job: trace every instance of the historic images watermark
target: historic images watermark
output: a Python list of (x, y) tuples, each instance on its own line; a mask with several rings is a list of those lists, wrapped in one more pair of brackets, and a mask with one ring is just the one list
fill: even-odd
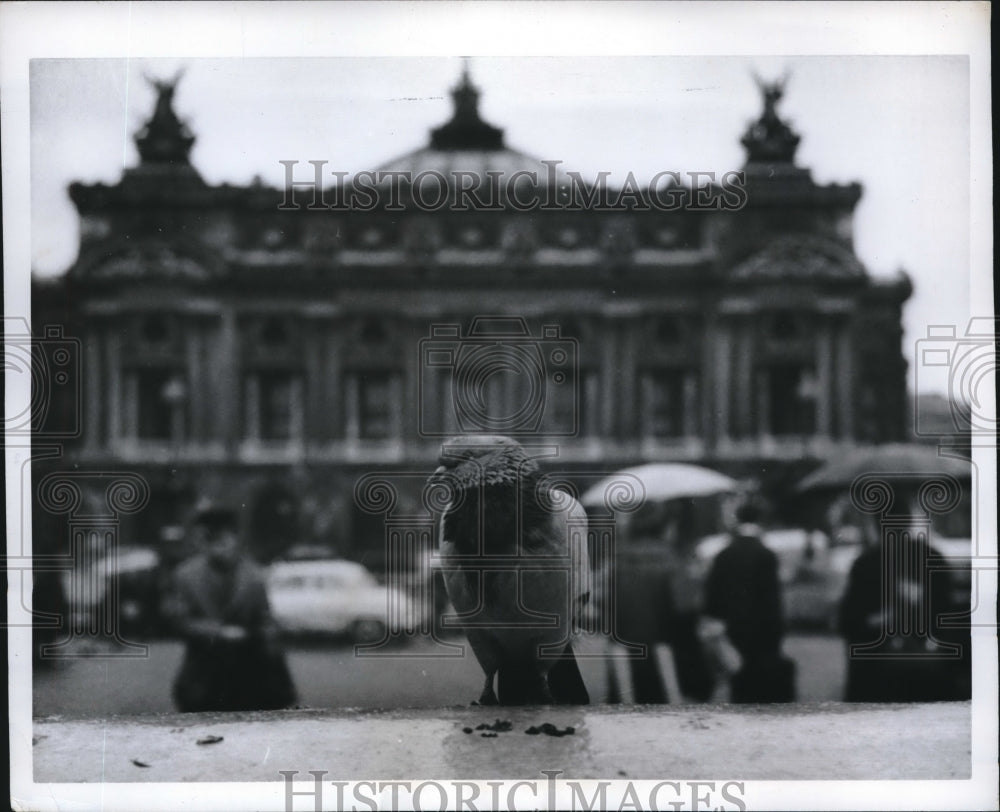
[(515, 781), (376, 781), (327, 780), (328, 770), (307, 770), (296, 784), (299, 770), (278, 770), (284, 781), (286, 812), (309, 808), (309, 798), (317, 812), (332, 800), (335, 809), (452, 809), (463, 810), (566, 809), (583, 811), (615, 809), (649, 810), (742, 811), (748, 809), (745, 797), (745, 783), (741, 781), (715, 781), (665, 780), (645, 782), (560, 779), (564, 770), (541, 770), (542, 779)]
[[(411, 209), (427, 212), (450, 211), (505, 211), (522, 212), (545, 211), (738, 211), (746, 205), (748, 196), (744, 171), (659, 171), (643, 186), (631, 171), (616, 185), (610, 171), (599, 171), (594, 181), (585, 180), (579, 171), (559, 171), (560, 160), (540, 160), (541, 171), (522, 169), (512, 172), (489, 170), (482, 172), (455, 169), (446, 172), (430, 169), (414, 173), (408, 170), (365, 170), (354, 173), (327, 169), (328, 160), (279, 160), (285, 171), (285, 190), (278, 210), (400, 211)], [(301, 162), (312, 166), (312, 178), (295, 173)]]

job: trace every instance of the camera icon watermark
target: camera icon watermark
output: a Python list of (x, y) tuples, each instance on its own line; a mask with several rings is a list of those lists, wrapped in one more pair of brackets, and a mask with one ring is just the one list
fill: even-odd
[(472, 321), (469, 331), (464, 335), (459, 324), (432, 324), (430, 336), (420, 340), (419, 431), (423, 437), (444, 437), (456, 434), (502, 434), (514, 436), (575, 436), (579, 427), (579, 356), (577, 339), (563, 335), (559, 325), (543, 325), (539, 336), (532, 335), (524, 318), (509, 316), (477, 316)]
[(4, 430), (7, 437), (30, 436), (37, 440), (66, 440), (78, 437), (81, 432), (81, 376), (80, 371), (81, 343), (78, 339), (64, 335), (62, 325), (46, 325), (43, 337), (32, 337), (27, 321), (19, 317), (4, 317), (3, 365), (9, 381), (16, 389), (22, 384), (30, 394), (4, 416)]
[[(915, 397), (914, 431), (917, 436), (932, 437), (955, 434), (995, 437), (997, 433), (997, 422), (995, 396), (996, 350), (996, 319), (992, 317), (973, 317), (969, 322), (963, 335), (959, 335), (955, 325), (930, 325), (926, 337), (916, 341), (915, 378)], [(940, 384), (946, 382), (951, 416), (943, 418), (919, 396), (930, 391), (931, 381)]]

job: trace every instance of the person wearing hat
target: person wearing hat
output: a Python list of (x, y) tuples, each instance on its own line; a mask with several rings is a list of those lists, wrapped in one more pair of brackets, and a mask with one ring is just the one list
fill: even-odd
[(286, 708), (295, 701), (295, 691), (284, 655), (277, 646), (263, 573), (242, 549), (238, 529), (238, 516), (234, 511), (216, 507), (204, 510), (196, 517), (193, 528), (199, 551), (177, 568), (165, 609), (175, 631), (187, 643), (183, 663), (173, 685), (173, 699), (181, 712), (257, 710)]

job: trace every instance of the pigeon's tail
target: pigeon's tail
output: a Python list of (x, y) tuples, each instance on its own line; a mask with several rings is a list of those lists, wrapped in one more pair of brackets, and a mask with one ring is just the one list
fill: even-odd
[(568, 643), (557, 661), (550, 670), (548, 676), (548, 684), (550, 692), (555, 702), (559, 704), (589, 704), (590, 700), (589, 695), (581, 674), (571, 643)]

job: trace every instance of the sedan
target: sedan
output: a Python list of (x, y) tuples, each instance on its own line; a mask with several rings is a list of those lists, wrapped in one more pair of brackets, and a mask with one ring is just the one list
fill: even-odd
[(345, 636), (357, 642), (379, 642), (389, 635), (410, 631), (420, 624), (425, 610), (401, 590), (383, 585), (361, 564), (345, 560), (322, 560), (318, 561), (281, 561), (270, 564), (268, 582), (268, 595), (274, 619), (283, 630), (291, 634)]

